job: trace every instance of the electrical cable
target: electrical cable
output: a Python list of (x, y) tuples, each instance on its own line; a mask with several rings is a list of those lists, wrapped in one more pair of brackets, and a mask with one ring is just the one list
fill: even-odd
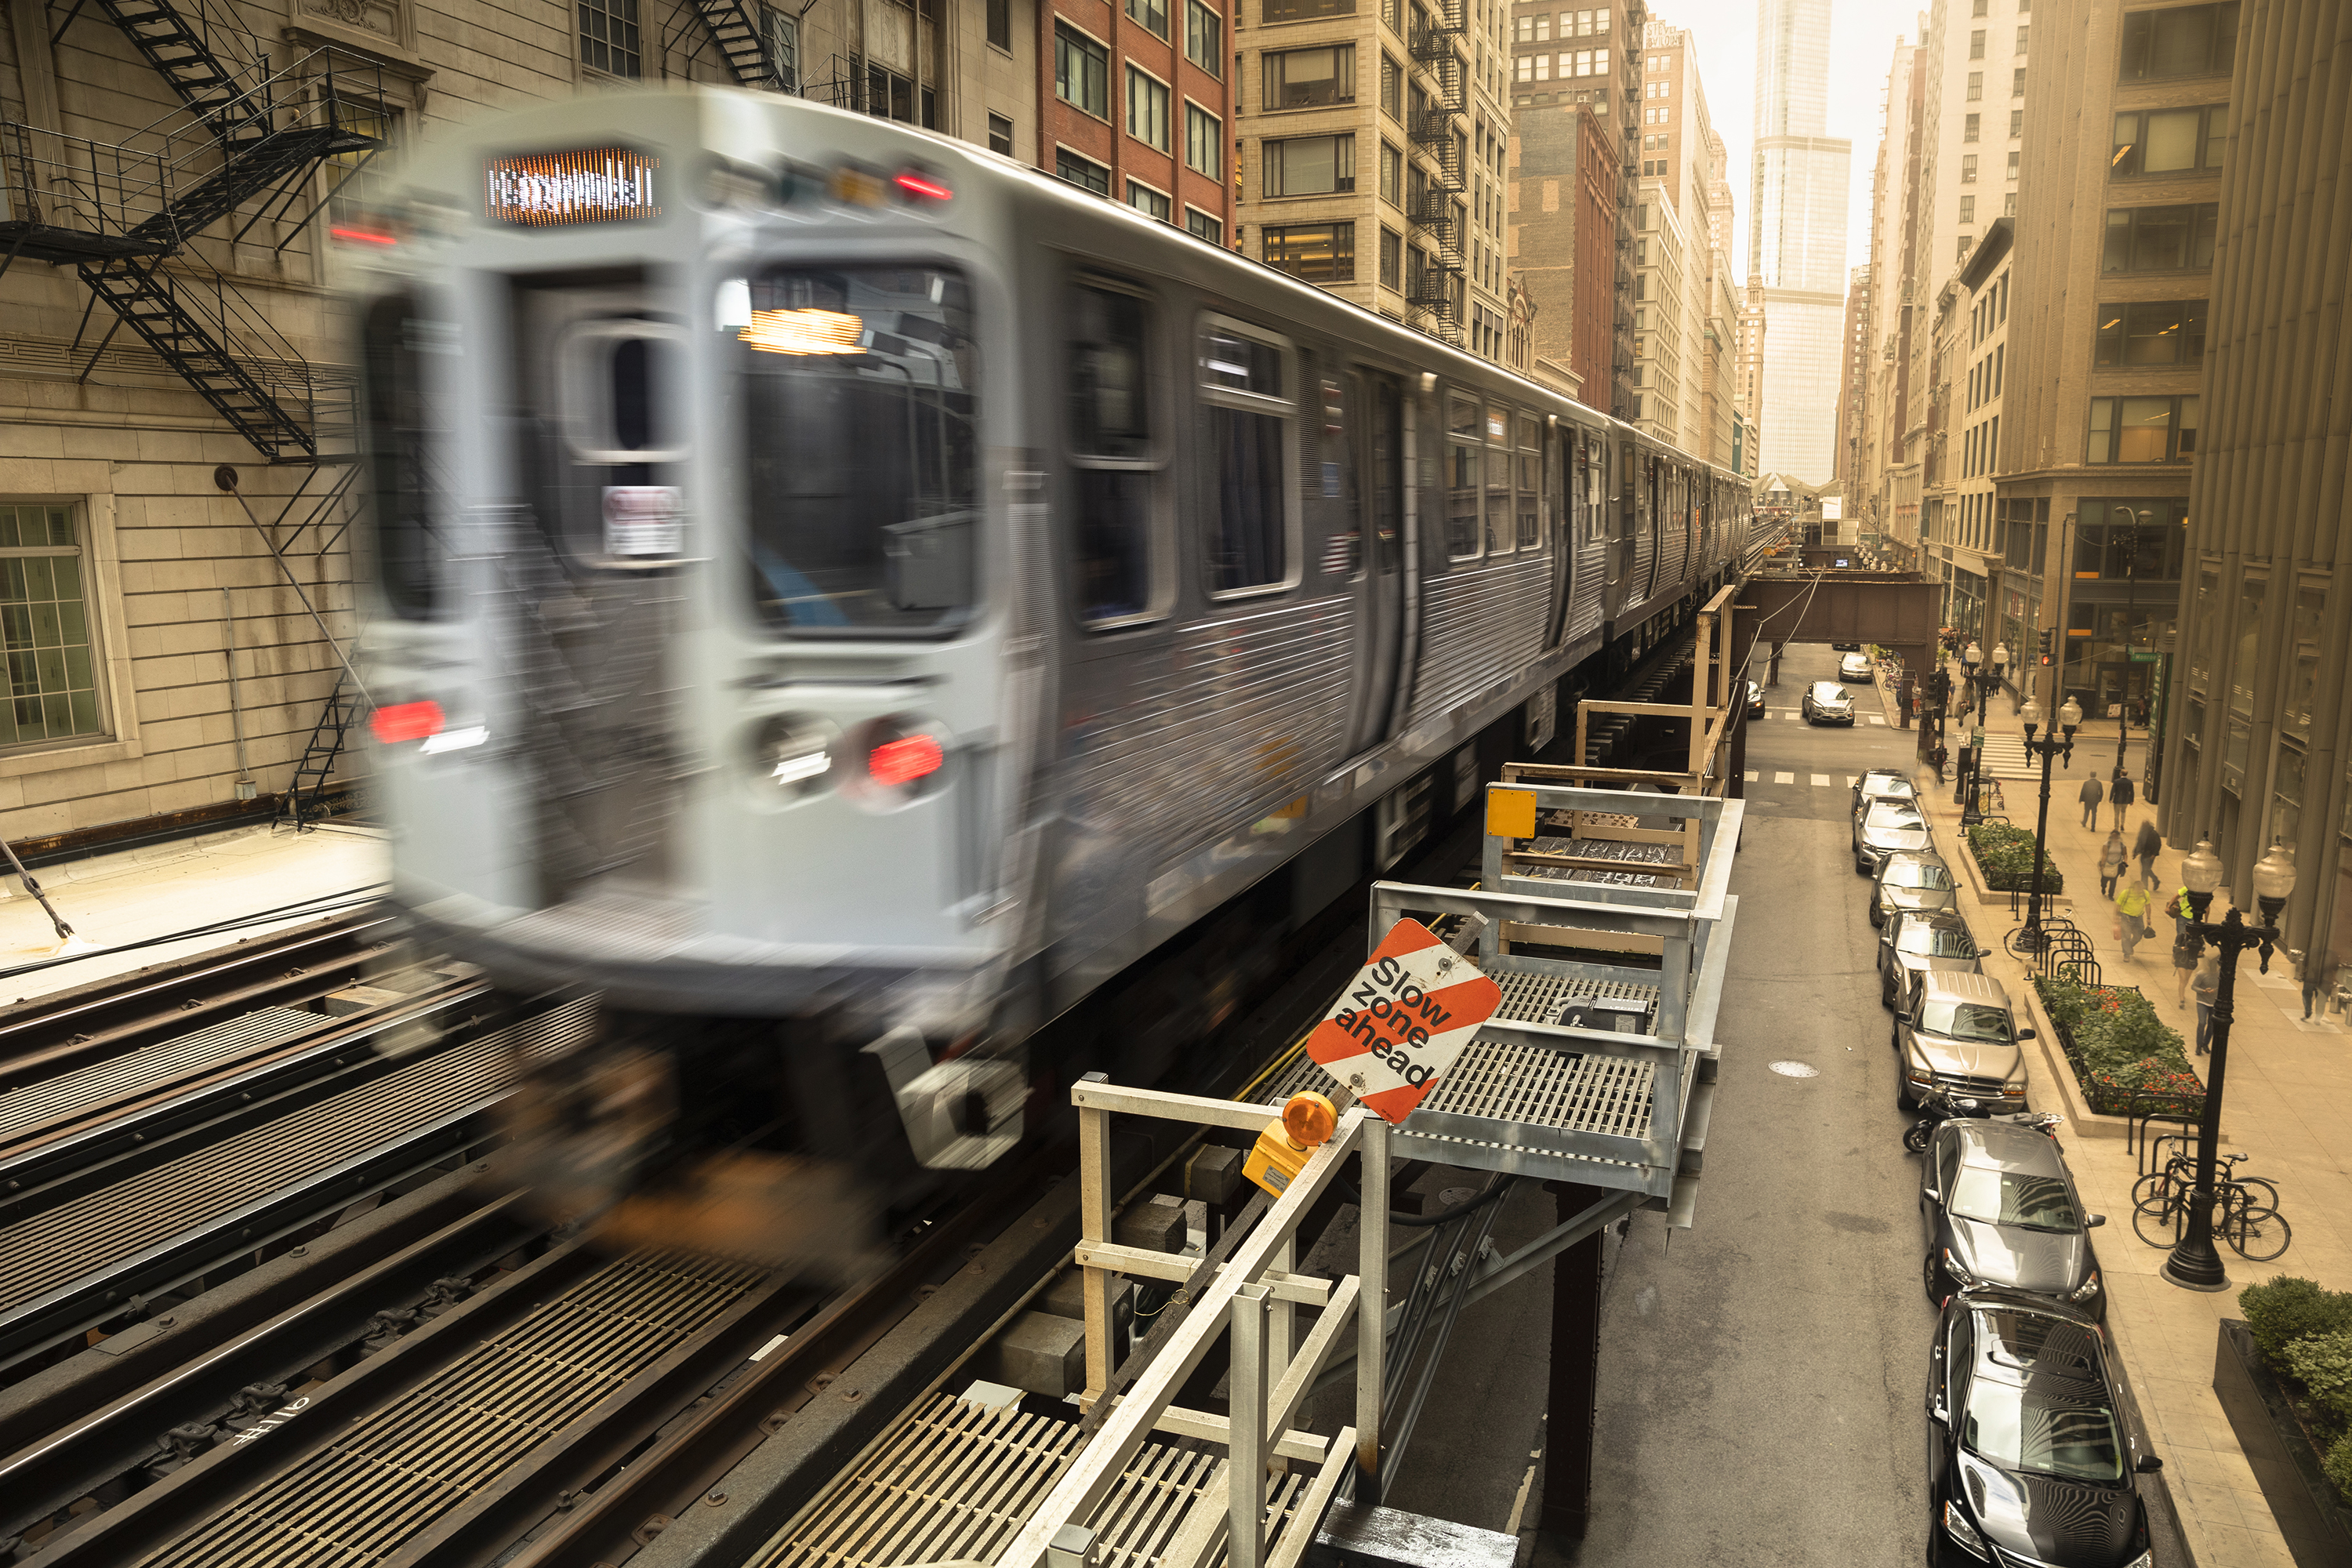
[[(1496, 1187), (1474, 1199), (1433, 1215), (1417, 1215), (1391, 1211), (1389, 1220), (1390, 1225), (1410, 1227), (1435, 1226), (1460, 1218), (1495, 1201), (1503, 1194), (1503, 1188)], [(1349, 1201), (1360, 1208), (1362, 1201), (1360, 1194), (1352, 1185), (1341, 1180), (1335, 1180), (1333, 1185)]]
[(103, 955), (133, 952), (163, 944), (220, 934), (278, 919), (295, 920), (334, 913), (375, 902), (390, 883), (379, 883), (364, 888), (346, 889), (202, 926), (20, 965), (0, 971), (1, 981)]

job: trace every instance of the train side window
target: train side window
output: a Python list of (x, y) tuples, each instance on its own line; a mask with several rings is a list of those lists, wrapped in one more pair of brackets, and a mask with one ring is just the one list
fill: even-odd
[(1068, 356), (1069, 444), (1077, 495), (1077, 599), (1080, 618), (1089, 626), (1106, 629), (1165, 615), (1172, 574), (1162, 561), (1157, 502), (1164, 458), (1152, 440), (1148, 347), (1150, 314), (1142, 298), (1109, 288), (1078, 285), (1073, 291)]
[(1544, 463), (1542, 426), (1533, 417), (1522, 416), (1517, 420), (1517, 522), (1518, 549), (1530, 550), (1538, 548), (1542, 540), (1542, 514), (1546, 500), (1543, 483)]
[(1470, 559), (1481, 554), (1480, 528), (1478, 517), (1481, 456), (1479, 404), (1474, 399), (1454, 395), (1448, 399), (1446, 460), (1446, 538), (1449, 559)]
[(363, 391), (368, 428), (368, 475), (373, 500), (371, 531), (378, 581), (389, 606), (404, 618), (425, 618), (437, 608), (437, 581), (446, 550), (434, 509), (428, 421), (432, 402), (423, 385), (421, 352), (456, 352), (456, 334), (446, 323), (421, 321), (416, 300), (403, 294), (384, 297), (369, 307), (362, 326)]
[(1510, 552), (1515, 547), (1512, 500), (1511, 413), (1507, 407), (1488, 404), (1484, 428), (1487, 446), (1485, 460), (1486, 475), (1486, 502), (1484, 510), (1486, 550), (1493, 554)]
[(1224, 318), (1208, 317), (1202, 322), (1199, 343), (1199, 394), (1214, 496), (1208, 537), (1209, 591), (1214, 598), (1277, 590), (1297, 582), (1297, 493), (1289, 450), (1297, 413), (1295, 354), (1285, 338)]

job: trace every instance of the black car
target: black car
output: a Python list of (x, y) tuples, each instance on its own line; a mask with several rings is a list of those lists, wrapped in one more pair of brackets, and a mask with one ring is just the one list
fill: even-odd
[(1849, 652), (1857, 652), (1861, 650), (1862, 646), (1859, 642), (1841, 641), (1833, 642), (1830, 645), (1832, 651), (1843, 653)]
[(1957, 1294), (1944, 1306), (1932, 1348), (1927, 1398), (1931, 1563), (1948, 1568), (2034, 1564), (2051, 1568), (2153, 1568), (2146, 1511), (2137, 1494), (2136, 1475), (2161, 1468), (2126, 1415), (2111, 1348), (2089, 1314), (2013, 1291), (1987, 1289)]
[(2105, 1224), (2105, 1216), (2085, 1212), (2057, 1141), (2038, 1131), (2006, 1121), (1962, 1118), (1941, 1122), (1928, 1144), (1921, 1168), (1920, 1208), (1926, 1246), (1922, 1274), (1928, 1296), (1939, 1303), (1954, 1291), (1992, 1285), (2060, 1301), (2103, 1319), (2105, 1297), (2101, 1274), (2088, 1231)]

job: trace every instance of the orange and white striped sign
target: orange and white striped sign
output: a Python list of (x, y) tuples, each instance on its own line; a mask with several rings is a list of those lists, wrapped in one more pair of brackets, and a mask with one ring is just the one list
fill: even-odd
[(1500, 1004), (1499, 986), (1418, 921), (1402, 918), (1395, 923), (1328, 1016), (1306, 1040), (1308, 1054), (1359, 1099), (1391, 1123), (1400, 1123), (1416, 1108)]

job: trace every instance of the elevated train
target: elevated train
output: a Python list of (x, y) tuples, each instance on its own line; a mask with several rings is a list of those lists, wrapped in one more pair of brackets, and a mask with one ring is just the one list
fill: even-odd
[(1475, 742), (1541, 745), (1560, 702), (1632, 666), (1738, 568), (1752, 529), (1748, 483), (1582, 405), (1286, 276), (973, 146), (801, 100), (700, 89), (578, 99), (482, 120), (412, 159), (395, 205), (350, 222), (370, 435), (374, 610), (363, 640), (400, 903), (429, 936), (516, 987), (586, 981), (634, 1016), (779, 1020), (781, 1047), (886, 1080), (912, 1158), (934, 1168), (984, 1165), (1017, 1141), (1037, 1074), (1023, 1047), (1038, 1028), (1245, 889), (1285, 872), (1298, 917), (1391, 863), (1476, 785)]

